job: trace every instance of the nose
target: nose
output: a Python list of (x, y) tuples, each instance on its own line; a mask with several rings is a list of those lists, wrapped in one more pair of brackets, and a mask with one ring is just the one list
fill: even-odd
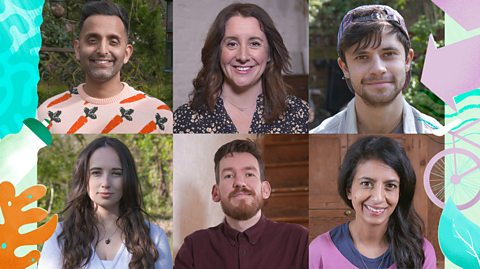
[(236, 188), (241, 188), (246, 186), (245, 179), (243, 175), (239, 175), (237, 174), (234, 179), (233, 183), (233, 187)]
[(101, 188), (104, 189), (109, 189), (111, 186), (110, 179), (108, 175), (104, 175), (101, 180)]
[(248, 61), (249, 59), (249, 51), (247, 46), (241, 45), (240, 45), (237, 51), (237, 53), (236, 57), (237, 61), (244, 63)]
[(376, 56), (373, 56), (371, 62), (371, 66), (370, 70), (371, 74), (376, 75), (381, 75), (385, 73), (387, 71), (385, 63), (382, 58), (378, 55), (374, 55)]
[(385, 192), (383, 188), (379, 187), (375, 187), (372, 191), (371, 195), (371, 199), (375, 202), (383, 202), (385, 199)]
[(108, 42), (106, 41), (102, 41), (100, 42), (99, 43), (97, 49), (97, 53), (100, 55), (104, 55), (108, 54)]

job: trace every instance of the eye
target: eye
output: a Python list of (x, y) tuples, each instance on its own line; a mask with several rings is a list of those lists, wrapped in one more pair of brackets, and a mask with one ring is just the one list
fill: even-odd
[(368, 59), (367, 55), (359, 55), (355, 57), (355, 60), (361, 60), (359, 61), (367, 60)]
[(102, 175), (102, 171), (100, 170), (92, 170), (91, 172), (90, 170), (90, 175), (96, 177), (98, 177)]
[(118, 46), (120, 43), (121, 42), (117, 39), (112, 39), (110, 42), (111, 45), (114, 46)]
[(361, 187), (364, 188), (372, 188), (373, 186), (372, 182), (368, 181), (361, 181), (360, 184)]
[(225, 174), (223, 177), (223, 179), (232, 179), (233, 178), (233, 174)]
[(95, 38), (91, 37), (92, 38), (88, 38), (87, 41), (88, 44), (96, 44), (97, 40)]
[(238, 42), (231, 40), (230, 40), (226, 42), (225, 45), (228, 49), (233, 49), (237, 47), (238, 47)]
[(258, 48), (262, 46), (262, 43), (259, 41), (254, 41), (250, 42), (250, 47), (254, 48)]
[(114, 176), (121, 177), (123, 174), (124, 173), (120, 170), (116, 171), (113, 171), (112, 174)]
[(386, 189), (389, 190), (394, 190), (398, 188), (398, 185), (394, 183), (387, 183), (385, 186)]
[(247, 177), (255, 177), (255, 174), (253, 173), (248, 172), (244, 175)]

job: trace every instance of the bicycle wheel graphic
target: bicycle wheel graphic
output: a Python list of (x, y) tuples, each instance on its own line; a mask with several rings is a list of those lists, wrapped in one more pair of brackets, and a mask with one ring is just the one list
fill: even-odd
[(424, 174), (424, 186), (427, 194), (431, 201), (436, 205), (443, 208), (446, 197), (452, 199), (459, 210), (467, 209), (477, 203), (480, 199), (480, 159), (470, 151), (460, 148), (450, 148), (440, 152), (433, 156), (426, 168)]

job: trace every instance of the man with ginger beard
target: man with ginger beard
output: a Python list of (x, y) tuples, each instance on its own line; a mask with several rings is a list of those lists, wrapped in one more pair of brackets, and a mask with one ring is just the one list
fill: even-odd
[(307, 250), (308, 238), (308, 231), (299, 225), (274, 222), (264, 217), (261, 210), (265, 200), (269, 198), (271, 191), (270, 183), (265, 179), (265, 166), (263, 158), (255, 142), (248, 140), (235, 140), (224, 145), (217, 150), (214, 158), (216, 183), (212, 188), (212, 200), (220, 203), (225, 216), (224, 222), (214, 227), (197, 231), (186, 237), (176, 257), (175, 264), (175, 269), (202, 268), (209, 269), (213, 268), (240, 269), (249, 268), (302, 269), (308, 267), (308, 254)]

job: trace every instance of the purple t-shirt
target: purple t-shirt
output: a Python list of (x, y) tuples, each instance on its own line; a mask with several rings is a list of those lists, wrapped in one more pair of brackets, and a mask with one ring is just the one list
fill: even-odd
[[(355, 268), (364, 268), (363, 262), (360, 266), (354, 265), (357, 263), (352, 263), (337, 247), (333, 240), (329, 232), (328, 232), (316, 237), (309, 245), (309, 269), (317, 269), (342, 268), (346, 269)], [(427, 269), (436, 268), (436, 259), (435, 252), (431, 243), (426, 239), (424, 239), (423, 250), (424, 250), (425, 258), (423, 269)], [(341, 236), (345, 240), (352, 240), (348, 232), (347, 236)], [(396, 264), (391, 264), (387, 269), (396, 269)], [(342, 224), (334, 229), (341, 229)], [(340, 245), (345, 245), (345, 243), (337, 244)], [(382, 268), (385, 268), (382, 264)], [(358, 256), (359, 260), (360, 256)]]

